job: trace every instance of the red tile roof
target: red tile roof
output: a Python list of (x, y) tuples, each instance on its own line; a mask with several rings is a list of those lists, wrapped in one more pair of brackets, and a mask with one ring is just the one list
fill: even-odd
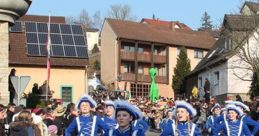
[(155, 25), (169, 27), (171, 30), (173, 26), (173, 25), (177, 25), (181, 28), (179, 29), (192, 30), (192, 29), (185, 24), (183, 23), (178, 22), (180, 21), (167, 21), (159, 20), (149, 19), (143, 18), (141, 21), (141, 23), (146, 23), (151, 25)]
[(159, 27), (152, 25), (145, 24), (128, 21), (117, 20), (113, 19), (106, 19), (106, 20), (113, 30), (119, 39), (120, 38), (143, 41), (151, 42), (160, 43), (178, 46), (183, 46), (191, 48), (193, 48), (210, 49), (214, 43), (216, 41), (215, 40), (210, 34), (206, 32), (196, 31), (171, 31), (170, 29), (163, 27)]

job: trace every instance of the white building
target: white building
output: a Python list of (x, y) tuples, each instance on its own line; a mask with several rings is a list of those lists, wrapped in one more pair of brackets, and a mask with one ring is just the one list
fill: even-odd
[[(250, 89), (251, 81), (253, 73), (250, 63), (254, 58), (258, 59), (259, 53), (259, 40), (258, 33), (259, 15), (257, 14), (250, 15), (246, 14), (242, 14), (240, 15), (225, 15), (223, 24), (223, 28), (219, 40), (215, 43), (213, 47), (203, 59), (196, 67), (187, 78), (187, 91), (190, 92), (190, 90), (195, 84), (199, 88), (203, 88), (205, 83), (206, 77), (210, 82), (210, 94), (215, 97), (219, 100), (224, 100), (228, 97), (232, 97), (232, 99), (237, 95), (241, 96), (243, 100), (249, 100), (249, 96), (248, 93)], [(242, 9), (248, 10), (250, 5), (251, 3), (246, 2)], [(241, 13), (247, 12), (249, 11), (242, 11), (241, 9)], [(257, 5), (259, 3), (253, 3)], [(249, 6), (246, 6), (247, 3)], [(258, 12), (252, 11), (256, 13)]]
[(98, 45), (99, 48), (99, 30), (94, 28), (87, 28), (86, 36), (87, 38), (88, 52), (88, 53), (92, 53), (91, 52), (94, 47), (94, 45)]

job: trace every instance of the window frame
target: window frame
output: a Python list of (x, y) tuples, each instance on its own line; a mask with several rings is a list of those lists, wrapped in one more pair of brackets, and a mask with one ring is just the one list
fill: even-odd
[[(63, 96), (62, 98), (63, 94), (62, 96), (63, 92), (63, 88), (65, 87), (69, 88), (67, 87), (71, 87), (71, 102), (73, 102), (74, 92), (74, 86), (72, 85), (60, 85), (60, 97), (63, 101)], [(64, 101), (64, 103), (68, 103), (66, 102)]]

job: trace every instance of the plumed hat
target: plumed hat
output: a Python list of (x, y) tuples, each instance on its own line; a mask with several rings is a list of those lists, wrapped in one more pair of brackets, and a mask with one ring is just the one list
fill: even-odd
[(221, 107), (218, 103), (214, 103), (216, 104), (211, 108), (211, 112), (212, 112), (217, 108), (221, 109)]
[(107, 106), (112, 106), (115, 110), (115, 103), (114, 102), (110, 100), (107, 100), (103, 103)]
[(185, 101), (175, 101), (176, 110), (178, 108), (185, 108), (190, 115), (192, 117), (196, 116), (197, 112), (196, 109), (193, 108), (193, 106)]
[(243, 112), (241, 108), (237, 106), (232, 104), (229, 104), (224, 107), (229, 111), (230, 110), (234, 110), (239, 116), (243, 115)]
[(137, 107), (131, 104), (126, 101), (118, 100), (117, 100), (114, 102), (116, 106), (116, 115), (118, 111), (125, 111), (129, 113), (133, 118), (133, 120), (138, 120), (136, 119), (142, 118), (142, 114), (141, 110)]
[(88, 102), (90, 104), (91, 108), (94, 108), (98, 105), (96, 103), (91, 96), (87, 95), (85, 95), (81, 97), (78, 102), (76, 107), (79, 109), (82, 102)]

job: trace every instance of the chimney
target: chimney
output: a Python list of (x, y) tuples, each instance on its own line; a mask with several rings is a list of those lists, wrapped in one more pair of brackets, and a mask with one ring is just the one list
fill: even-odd
[(171, 21), (169, 25), (169, 28), (173, 31), (175, 31), (175, 22)]

